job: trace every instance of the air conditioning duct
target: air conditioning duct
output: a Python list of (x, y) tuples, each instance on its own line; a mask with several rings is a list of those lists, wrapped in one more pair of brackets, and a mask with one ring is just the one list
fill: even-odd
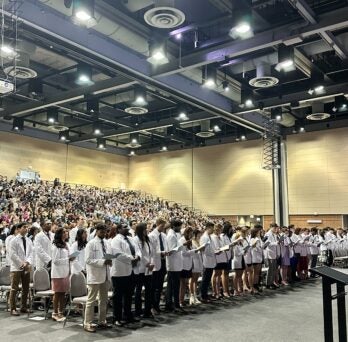
[(37, 72), (30, 68), (30, 54), (34, 54), (36, 50), (36, 46), (30, 43), (25, 41), (18, 42), (17, 48), (18, 56), (16, 57), (16, 61), (15, 65), (8, 66), (3, 70), (9, 76), (21, 79), (29, 79), (37, 77)]
[(181, 10), (174, 8), (174, 0), (154, 0), (155, 7), (145, 12), (144, 17), (145, 22), (149, 25), (158, 28), (167, 29), (171, 29), (175, 27), (179, 26), (184, 23), (185, 19), (185, 15)]
[(271, 75), (271, 65), (266, 63), (259, 63), (256, 68), (256, 77), (250, 80), (249, 83), (252, 86), (258, 88), (267, 88), (272, 87), (278, 84), (279, 83), (279, 79)]
[(332, 115), (330, 114), (325, 112), (324, 107), (324, 103), (322, 103), (316, 102), (312, 104), (312, 113), (306, 116), (307, 121), (308, 120), (317, 121), (324, 120), (330, 117)]
[(196, 136), (203, 138), (207, 138), (212, 137), (216, 134), (211, 130), (210, 125), (210, 120), (206, 120), (201, 122), (201, 131), (197, 133), (196, 132)]

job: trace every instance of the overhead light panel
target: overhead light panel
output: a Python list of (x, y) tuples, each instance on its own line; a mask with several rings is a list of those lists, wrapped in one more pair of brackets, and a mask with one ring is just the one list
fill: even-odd
[(147, 59), (148, 62), (156, 66), (159, 65), (163, 65), (169, 63), (169, 60), (167, 56), (167, 52), (166, 43), (164, 42), (159, 42), (151, 41), (149, 44), (149, 56)]
[(47, 119), (48, 123), (53, 125), (54, 124), (58, 124), (59, 122), (59, 116), (58, 109), (56, 108), (49, 108), (47, 112)]
[(94, 16), (94, 11), (95, 5), (94, 0), (73, 0), (72, 5), (72, 15), (73, 21), (75, 24), (82, 25), (88, 27), (96, 26), (97, 22)]
[(278, 49), (278, 63), (275, 68), (278, 72), (282, 71), (287, 72), (292, 71), (296, 69), (295, 63), (294, 52), (294, 48), (291, 46), (280, 45)]
[(13, 120), (13, 125), (12, 130), (17, 131), (23, 130), (24, 128), (24, 120), (23, 118), (15, 117)]
[(89, 86), (94, 84), (93, 80), (92, 79), (92, 69), (89, 65), (85, 64), (78, 64), (77, 69), (77, 71), (75, 83), (81, 86)]

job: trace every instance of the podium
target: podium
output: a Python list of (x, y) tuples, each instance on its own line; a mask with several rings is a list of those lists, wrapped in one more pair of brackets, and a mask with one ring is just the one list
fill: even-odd
[[(326, 266), (323, 266), (310, 269), (311, 272), (318, 275), (322, 277), (323, 308), (324, 320), (324, 332), (325, 342), (333, 342), (333, 331), (332, 308), (332, 301), (337, 299), (338, 330), (339, 338), (339, 342), (347, 342), (346, 310), (345, 303), (345, 295), (347, 294), (345, 291), (345, 286), (348, 285), (348, 275), (338, 271)], [(332, 295), (331, 286), (336, 283), (337, 293), (334, 295)]]

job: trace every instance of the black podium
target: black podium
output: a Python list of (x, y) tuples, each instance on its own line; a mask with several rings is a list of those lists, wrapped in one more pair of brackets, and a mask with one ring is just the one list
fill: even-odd
[[(332, 308), (332, 301), (337, 300), (338, 329), (339, 337), (339, 342), (347, 342), (346, 312), (345, 301), (345, 286), (348, 285), (348, 275), (325, 266), (313, 268), (310, 271), (322, 277), (323, 304), (324, 322), (324, 330), (325, 342), (333, 342), (333, 331)], [(337, 293), (334, 295), (332, 295), (331, 290), (331, 285), (336, 283)]]

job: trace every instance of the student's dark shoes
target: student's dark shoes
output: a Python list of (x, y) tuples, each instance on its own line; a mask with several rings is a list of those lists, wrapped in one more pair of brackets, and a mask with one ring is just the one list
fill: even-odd
[(10, 313), (12, 316), (20, 316), (20, 313), (16, 310), (11, 310)]
[(102, 323), (98, 323), (97, 328), (100, 329), (108, 329), (112, 328), (112, 325), (107, 323), (108, 322), (104, 322)]

